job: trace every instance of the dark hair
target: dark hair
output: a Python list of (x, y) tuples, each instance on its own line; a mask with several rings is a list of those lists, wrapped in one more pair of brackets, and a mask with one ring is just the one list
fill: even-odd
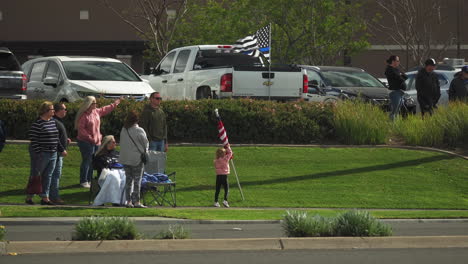
[(387, 64), (390, 64), (394, 61), (396, 61), (398, 56), (396, 55), (392, 55), (386, 60)]
[(127, 115), (125, 120), (124, 122), (124, 126), (125, 128), (129, 128), (138, 123), (139, 121), (139, 117), (138, 113), (134, 110), (131, 110)]
[(62, 110), (63, 108), (64, 103), (62, 102), (58, 103), (56, 103), (52, 106), (54, 106), (54, 109), (56, 112)]
[(150, 98), (154, 98), (152, 97), (156, 94), (159, 94), (159, 92), (154, 92), (150, 94)]

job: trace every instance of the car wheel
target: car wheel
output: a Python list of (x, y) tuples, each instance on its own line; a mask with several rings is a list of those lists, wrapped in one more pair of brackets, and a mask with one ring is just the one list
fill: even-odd
[(206, 87), (200, 87), (202, 88), (198, 88), (196, 95), (196, 99), (198, 100), (202, 99), (206, 99), (211, 98), (211, 96), (210, 92), (211, 92), (210, 88)]

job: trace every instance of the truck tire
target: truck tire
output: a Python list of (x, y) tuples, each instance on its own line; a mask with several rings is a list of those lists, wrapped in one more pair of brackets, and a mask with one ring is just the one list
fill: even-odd
[(201, 87), (197, 89), (196, 95), (196, 99), (198, 100), (202, 99), (206, 99), (211, 98), (211, 91), (209, 87)]

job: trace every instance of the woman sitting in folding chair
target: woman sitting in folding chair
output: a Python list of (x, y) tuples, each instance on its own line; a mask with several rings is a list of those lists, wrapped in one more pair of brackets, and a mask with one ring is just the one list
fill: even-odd
[[(97, 151), (93, 160), (93, 166), (98, 172), (99, 178), (97, 182), (100, 188), (93, 204), (95, 206), (102, 205), (106, 203), (111, 203), (115, 206), (123, 205), (123, 200), (125, 188), (125, 181), (126, 177), (123, 165), (118, 162), (119, 152), (115, 151), (116, 146), (116, 142), (113, 135), (109, 135), (104, 138), (102, 143)], [(92, 184), (97, 183), (94, 180)]]

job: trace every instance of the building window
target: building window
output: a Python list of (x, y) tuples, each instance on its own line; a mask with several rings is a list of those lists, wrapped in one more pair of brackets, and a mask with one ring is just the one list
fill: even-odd
[(80, 20), (89, 20), (89, 11), (87, 10), (80, 10)]

